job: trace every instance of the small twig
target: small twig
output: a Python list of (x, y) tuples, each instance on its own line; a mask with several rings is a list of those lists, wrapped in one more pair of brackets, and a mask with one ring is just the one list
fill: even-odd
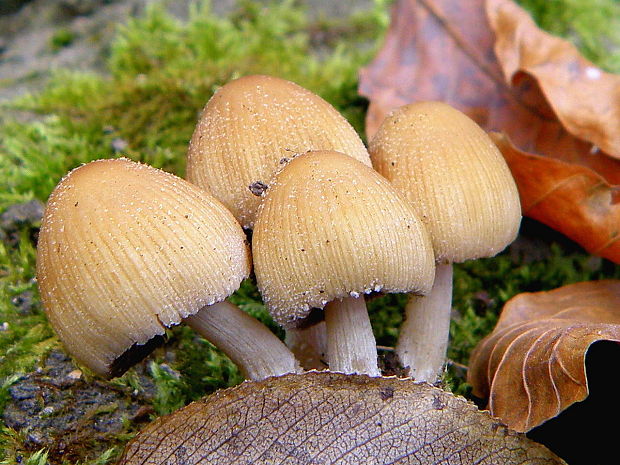
[(461, 369), (465, 371), (468, 371), (468, 366), (455, 361), (450, 359), (447, 359), (447, 364), (451, 365), (457, 368)]

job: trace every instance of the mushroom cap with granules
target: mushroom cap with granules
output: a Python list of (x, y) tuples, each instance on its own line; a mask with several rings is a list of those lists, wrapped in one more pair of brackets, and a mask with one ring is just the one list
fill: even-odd
[(274, 174), (281, 166), (281, 161), (300, 153), (312, 150), (335, 150), (346, 154), (370, 166), (370, 157), (358, 134), (342, 115), (330, 104), (312, 92), (292, 82), (279, 78), (262, 75), (250, 75), (231, 81), (219, 89), (208, 102), (196, 127), (190, 142), (187, 163), (187, 180), (210, 192), (232, 212), (244, 228), (252, 228), (260, 200), (259, 194), (263, 186), (268, 186)]
[(369, 150), (374, 168), (391, 182), (393, 186), (407, 197), (430, 232), (438, 261), (458, 262), (495, 255), (515, 239), (520, 225), (521, 215), (519, 196), (515, 182), (503, 157), (489, 136), (469, 117), (445, 103), (437, 102), (419, 102), (397, 108), (384, 121), (370, 143)]
[(218, 201), (197, 187), (169, 173), (125, 159), (111, 159), (91, 162), (74, 170), (64, 177), (51, 194), (45, 211), (38, 243), (37, 278), (43, 304), (51, 324), (70, 353), (79, 361), (101, 376), (115, 376), (123, 372), (131, 362), (149, 352), (155, 339), (172, 326), (206, 306), (223, 300), (237, 289), (250, 270), (250, 256), (245, 234), (230, 212)]
[(360, 295), (373, 291), (426, 293), (431, 289), (434, 273), (434, 258), (429, 236), (412, 207), (389, 183), (374, 170), (349, 156), (333, 151), (315, 151), (297, 156), (280, 172), (268, 190), (259, 210), (253, 234), (253, 254), (257, 283), (266, 305), (275, 320), (286, 327), (296, 326), (314, 308), (321, 308), (334, 299)]

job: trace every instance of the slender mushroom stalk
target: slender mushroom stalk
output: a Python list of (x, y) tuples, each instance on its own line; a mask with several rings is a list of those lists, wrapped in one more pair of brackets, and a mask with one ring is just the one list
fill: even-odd
[[(360, 296), (333, 300), (325, 306), (326, 335), (328, 346), (328, 357), (330, 370), (346, 373), (361, 373), (376, 377), (381, 374), (378, 368), (377, 362), (376, 343), (372, 330), (364, 297)], [(351, 331), (351, 328), (358, 328), (358, 331)]]
[(445, 362), (445, 358), (448, 346), (451, 316), (451, 312), (445, 309), (451, 309), (452, 299), (453, 273), (453, 265), (449, 262), (437, 263), (434, 283), (431, 292), (426, 296), (410, 295), (405, 308), (405, 318), (402, 325), (396, 347), (396, 351), (404, 367), (409, 367), (409, 373), (415, 380), (433, 382), (437, 379)]
[[(198, 328), (224, 352), (241, 362), (241, 370), (253, 379), (300, 370), (291, 352), (269, 331), (233, 305), (223, 302), (250, 273), (251, 261), (245, 234), (230, 212), (210, 195), (178, 177), (126, 159), (95, 161), (75, 169), (62, 180), (50, 196), (40, 231), (37, 260), (37, 276), (43, 304), (51, 324), (68, 350), (76, 359), (99, 375), (110, 377), (122, 374), (129, 366), (152, 350), (168, 328), (190, 317), (193, 325)], [(250, 338), (241, 345), (241, 337)], [(240, 330), (236, 339), (230, 336)], [(218, 326), (207, 327), (208, 322)]]
[[(187, 159), (187, 180), (210, 192), (232, 212), (243, 227), (249, 229), (253, 227), (263, 191), (268, 187), (275, 173), (282, 168), (282, 161), (311, 150), (335, 150), (351, 156), (371, 167), (368, 152), (356, 131), (334, 107), (314, 93), (290, 81), (275, 77), (262, 75), (250, 75), (231, 81), (216, 91), (205, 107), (191, 139)], [(307, 331), (288, 327), (286, 339), (306, 369), (322, 367), (320, 348), (322, 336), (319, 331)]]
[(226, 354), (241, 370), (244, 376), (249, 379), (257, 380), (286, 373), (299, 371), (297, 363), (290, 350), (263, 324), (228, 301), (223, 301), (207, 307), (199, 312), (184, 319), (187, 324), (217, 347), (221, 348)]
[(373, 291), (426, 293), (430, 290), (434, 273), (434, 260), (430, 238), (412, 208), (383, 177), (367, 166), (346, 155), (331, 151), (317, 151), (300, 155), (288, 163), (271, 185), (259, 209), (253, 235), (253, 251), (257, 283), (266, 305), (274, 319), (286, 328), (298, 325), (308, 316), (312, 308), (325, 308), (329, 370), (378, 375), (376, 345), (362, 296)]
[(513, 241), (517, 235), (521, 217), (519, 197), (515, 182), (500, 152), (485, 132), (467, 116), (446, 104), (438, 102), (420, 102), (395, 109), (384, 121), (369, 145), (373, 166), (407, 197), (428, 228), (438, 262), (436, 284), (431, 294), (424, 298), (412, 298), (407, 305), (406, 318), (397, 346), (397, 351), (403, 364), (417, 380), (435, 382), (443, 369), (448, 338), (452, 296), (452, 263), (495, 255)]

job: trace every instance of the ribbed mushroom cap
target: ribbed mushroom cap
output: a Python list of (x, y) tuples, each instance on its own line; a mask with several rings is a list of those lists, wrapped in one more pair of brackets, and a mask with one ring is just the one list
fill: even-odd
[(196, 127), (189, 146), (187, 165), (187, 180), (210, 192), (230, 209), (244, 228), (252, 228), (260, 198), (251, 192), (249, 186), (261, 186), (257, 183), (268, 184), (276, 171), (281, 167), (281, 160), (311, 150), (335, 150), (351, 156), (370, 166), (369, 155), (359, 136), (343, 116), (327, 102), (312, 92), (292, 82), (283, 79), (261, 75), (251, 75), (229, 82), (218, 90), (208, 102)]
[(456, 262), (495, 255), (516, 238), (521, 218), (521, 209), (516, 184), (500, 152), (485, 132), (470, 118), (448, 105), (440, 102), (420, 102), (398, 108), (385, 119), (369, 146), (373, 166), (410, 200), (431, 234), (437, 260)]
[(427, 293), (432, 285), (434, 273), (434, 258), (429, 237), (413, 209), (388, 182), (372, 169), (348, 156), (333, 151), (317, 151), (300, 155), (288, 163), (268, 190), (259, 211), (253, 234), (253, 254), (258, 287), (271, 314), (279, 323), (287, 327), (294, 326), (296, 320), (304, 318), (312, 308), (322, 308), (333, 299), (359, 295), (373, 291)]
[(94, 161), (75, 169), (61, 181), (50, 196), (43, 220), (38, 243), (37, 276), (43, 304), (52, 325), (71, 355), (100, 375), (114, 376), (126, 368), (118, 364), (131, 350), (146, 352), (148, 341), (204, 306), (221, 301), (237, 289), (250, 270), (250, 256), (244, 233), (230, 212), (219, 202), (197, 187), (171, 174), (124, 159)]

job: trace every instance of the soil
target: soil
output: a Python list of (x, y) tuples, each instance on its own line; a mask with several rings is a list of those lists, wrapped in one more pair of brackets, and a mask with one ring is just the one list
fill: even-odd
[[(60, 457), (64, 460), (82, 460), (96, 458), (117, 441), (116, 435), (127, 431), (126, 422), (130, 421), (136, 426), (148, 420), (152, 410), (151, 403), (155, 393), (155, 387), (150, 377), (146, 376), (144, 366), (138, 368), (138, 379), (142, 390), (125, 387), (115, 387), (97, 380), (87, 380), (83, 374), (61, 350), (53, 350), (36, 370), (21, 377), (9, 389), (10, 399), (3, 413), (5, 425), (19, 432), (23, 439), (23, 448), (33, 451), (43, 448), (48, 450), (50, 459)], [(19, 462), (19, 451), (14, 459)]]
[(28, 202), (12, 205), (0, 215), (0, 241), (4, 242), (9, 246), (15, 246), (19, 240), (21, 234), (23, 230), (29, 235), (35, 244), (38, 233), (38, 228), (44, 212), (44, 204), (38, 200), (33, 200)]

